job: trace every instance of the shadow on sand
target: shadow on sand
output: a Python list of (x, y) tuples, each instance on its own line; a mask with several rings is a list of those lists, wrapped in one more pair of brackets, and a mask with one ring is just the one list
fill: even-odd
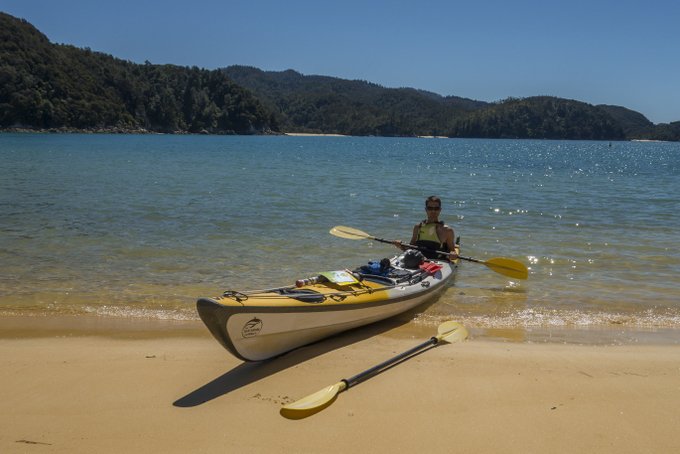
[[(356, 343), (385, 332), (407, 323), (412, 319), (413, 311), (392, 318), (354, 329), (297, 349), (276, 358), (260, 362), (244, 362), (222, 375), (175, 401), (173, 405), (177, 407), (195, 407), (286, 369), (331, 351)], [(423, 311), (423, 306), (419, 306), (419, 311)]]

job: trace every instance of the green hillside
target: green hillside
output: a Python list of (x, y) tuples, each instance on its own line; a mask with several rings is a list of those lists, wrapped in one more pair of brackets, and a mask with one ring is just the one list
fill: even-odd
[(543, 96), (520, 99), (509, 99), (496, 105), (479, 110), (455, 122), (448, 135), (455, 137), (556, 139), (605, 140), (620, 140), (626, 138), (621, 125), (605, 111), (596, 107), (582, 102)]
[(277, 113), (277, 119), (283, 130), (294, 132), (332, 133), (355, 135), (403, 136), (426, 135), (443, 135), (456, 118), (488, 104), (481, 102), (453, 97), (445, 98), (437, 94), (409, 88), (386, 88), (366, 81), (348, 80), (324, 76), (306, 76), (292, 70), (277, 72), (242, 66), (230, 66), (223, 70), (231, 79), (255, 93), (266, 105)]
[(100, 128), (141, 129), (164, 132), (254, 133), (276, 128), (272, 116), (252, 94), (230, 81), (222, 72), (166, 65), (136, 64), (85, 49), (53, 44), (41, 33), (25, 21), (0, 12), (0, 127), (96, 129)]
[(669, 124), (654, 124), (643, 115), (639, 113), (623, 107), (617, 106), (601, 105), (597, 107), (606, 111), (617, 121), (622, 125), (626, 138), (638, 139), (676, 141), (680, 141), (680, 122), (673, 122)]

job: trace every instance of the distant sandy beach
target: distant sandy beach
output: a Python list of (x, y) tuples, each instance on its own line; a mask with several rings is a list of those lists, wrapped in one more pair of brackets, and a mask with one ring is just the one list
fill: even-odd
[(426, 334), (385, 322), (338, 336), (265, 363), (243, 363), (228, 354), (197, 321), (172, 324), (118, 321), (120, 330), (92, 318), (80, 329), (76, 318), (69, 324), (51, 324), (46, 317), (2, 319), (0, 341), (0, 398), (4, 409), (0, 417), (0, 452), (26, 452), (313, 452), (590, 452), (607, 453), (678, 452), (680, 448), (680, 367), (677, 347), (665, 345), (627, 346), (593, 346), (515, 343), (475, 339), (433, 348), (339, 395), (335, 403), (314, 416), (293, 422), (278, 415), (281, 406), (368, 368), (428, 338)]
[(305, 137), (348, 137), (350, 136), (339, 134), (327, 134), (307, 133), (285, 133), (284, 135), (290, 136)]

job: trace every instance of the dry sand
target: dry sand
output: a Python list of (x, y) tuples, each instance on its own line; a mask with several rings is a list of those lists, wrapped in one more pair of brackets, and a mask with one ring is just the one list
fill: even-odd
[(359, 372), (421, 342), (424, 338), (386, 324), (350, 332), (264, 363), (242, 363), (223, 350), (199, 324), (161, 330), (127, 329), (115, 337), (107, 330), (35, 329), (47, 321), (33, 321), (33, 328), (7, 329), (16, 322), (6, 318), (0, 326), (0, 453), (98, 452), (132, 453), (141, 452), (299, 452), (303, 453), (344, 452), (494, 452), (543, 453), (552, 452), (659, 453), (680, 452), (680, 348), (668, 345), (618, 346), (515, 343), (472, 339), (462, 343), (438, 346), (342, 393), (330, 407), (307, 419), (292, 421), (279, 416), (281, 406)]

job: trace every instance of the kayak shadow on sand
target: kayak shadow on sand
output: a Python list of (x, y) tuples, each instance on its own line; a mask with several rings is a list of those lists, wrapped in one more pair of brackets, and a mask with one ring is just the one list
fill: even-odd
[(175, 401), (172, 406), (179, 407), (194, 407), (205, 403), (286, 369), (329, 352), (370, 338), (410, 322), (415, 314), (420, 312), (430, 304), (425, 303), (414, 310), (396, 316), (389, 319), (347, 331), (309, 345), (304, 346), (275, 358), (259, 362), (244, 362), (222, 375)]

